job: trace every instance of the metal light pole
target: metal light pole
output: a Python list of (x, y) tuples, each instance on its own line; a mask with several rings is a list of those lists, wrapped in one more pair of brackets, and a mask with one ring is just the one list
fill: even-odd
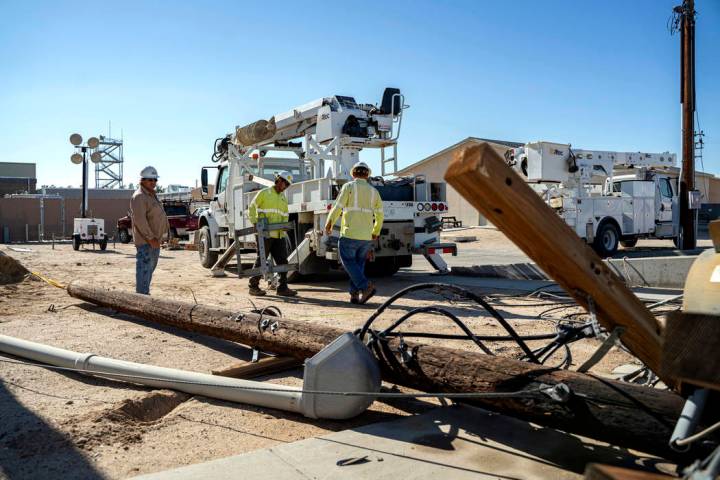
[(82, 164), (82, 177), (83, 181), (82, 190), (82, 198), (80, 212), (80, 218), (74, 218), (73, 223), (73, 249), (77, 251), (83, 243), (99, 243), (100, 250), (105, 250), (107, 245), (107, 237), (104, 230), (104, 220), (95, 218), (87, 218), (89, 200), (88, 189), (88, 161), (87, 154), (89, 149), (92, 153), (90, 155), (90, 160), (94, 163), (98, 163), (101, 159), (101, 153), (96, 150), (100, 143), (99, 139), (95, 137), (89, 138), (86, 144), (82, 144), (82, 136), (76, 133), (70, 136), (70, 141), (77, 151), (71, 155), (71, 161), (75, 164)]
[[(76, 149), (82, 152), (81, 154), (77, 152), (71, 155), (71, 161), (76, 164), (82, 163), (82, 192), (81, 213), (80, 218), (86, 218), (88, 207), (88, 187), (87, 183), (88, 172), (87, 151), (97, 148), (99, 144), (99, 140), (95, 137), (89, 138), (86, 145), (82, 145), (82, 136), (76, 133), (70, 136), (70, 142), (74, 145)], [(93, 152), (91, 155), (91, 159), (94, 163), (98, 163), (100, 160), (100, 156), (99, 152)]]

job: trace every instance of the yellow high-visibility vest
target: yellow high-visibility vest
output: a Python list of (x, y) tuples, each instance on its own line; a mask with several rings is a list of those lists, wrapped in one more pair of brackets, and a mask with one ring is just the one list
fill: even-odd
[(379, 235), (382, 225), (384, 216), (382, 202), (379, 192), (364, 179), (355, 179), (354, 181), (344, 184), (328, 216), (326, 227), (334, 224), (342, 213), (341, 236), (358, 240), (371, 240), (373, 235)]
[[(288, 222), (289, 216), (287, 199), (284, 194), (277, 192), (273, 186), (260, 190), (251, 203), (248, 209), (248, 214), (250, 222), (254, 225), (261, 219), (265, 218), (269, 224), (283, 223)], [(279, 231), (269, 231), (270, 238), (282, 238), (285, 232)]]

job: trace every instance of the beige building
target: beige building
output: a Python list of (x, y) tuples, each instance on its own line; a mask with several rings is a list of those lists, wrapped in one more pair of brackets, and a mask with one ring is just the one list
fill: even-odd
[(702, 193), (702, 203), (707, 204), (720, 204), (720, 178), (719, 178), (712, 174), (703, 172), (696, 172), (696, 188)]
[(496, 140), (491, 140), (473, 137), (469, 137), (416, 163), (397, 171), (396, 176), (411, 175), (424, 175), (428, 183), (442, 183), (446, 189), (446, 199), (450, 210), (444, 217), (455, 217), (458, 221), (462, 221), (462, 226), (481, 226), (487, 224), (487, 220), (456, 191), (451, 186), (444, 184), (444, 174), (452, 158), (452, 152), (458, 147), (485, 142), (490, 143), (502, 156), (510, 148), (522, 146), (520, 143)]

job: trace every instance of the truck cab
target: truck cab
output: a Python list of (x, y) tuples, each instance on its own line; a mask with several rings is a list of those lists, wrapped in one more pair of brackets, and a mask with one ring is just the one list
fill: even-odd
[(614, 196), (629, 197), (631, 200), (638, 197), (638, 192), (643, 190), (642, 185), (646, 185), (647, 196), (652, 196), (652, 202), (648, 207), (653, 226), (648, 226), (646, 234), (638, 234), (638, 232), (623, 232), (625, 237), (630, 237), (623, 242), (624, 245), (633, 244), (641, 237), (650, 237), (662, 239), (669, 238), (673, 239), (677, 237), (679, 225), (679, 213), (677, 177), (667, 173), (647, 172), (644, 180), (638, 180), (636, 175), (629, 174), (613, 176), (612, 182), (609, 193)]

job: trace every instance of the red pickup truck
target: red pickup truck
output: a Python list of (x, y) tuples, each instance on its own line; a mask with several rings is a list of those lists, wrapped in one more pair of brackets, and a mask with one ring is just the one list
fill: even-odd
[[(169, 238), (175, 238), (179, 237), (188, 238), (188, 232), (197, 229), (199, 218), (195, 211), (191, 214), (187, 204), (180, 202), (163, 202), (165, 212), (168, 218), (170, 226)], [(132, 221), (130, 215), (128, 215), (117, 220), (117, 230), (118, 240), (122, 243), (129, 243), (132, 239)]]

